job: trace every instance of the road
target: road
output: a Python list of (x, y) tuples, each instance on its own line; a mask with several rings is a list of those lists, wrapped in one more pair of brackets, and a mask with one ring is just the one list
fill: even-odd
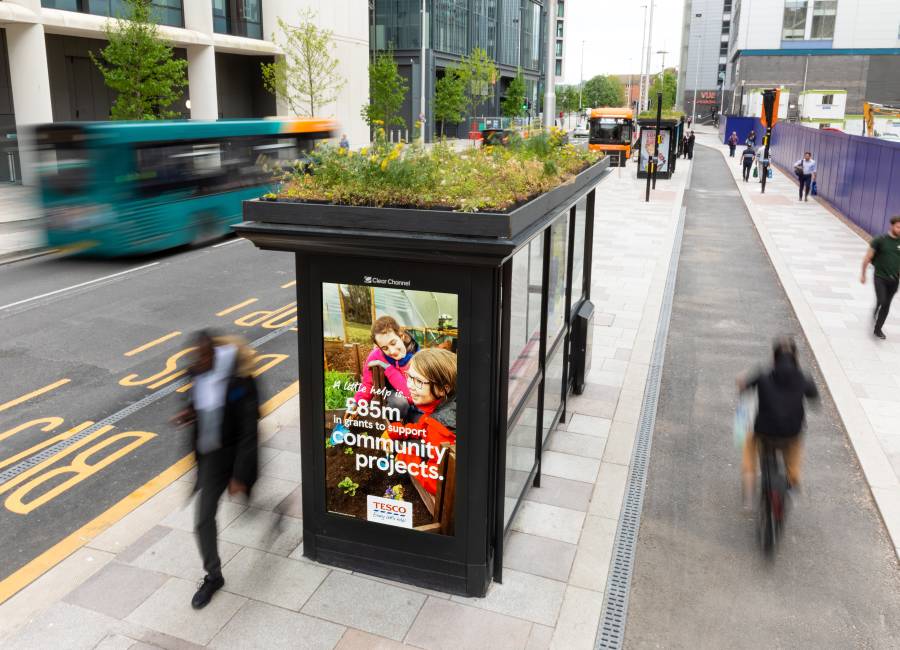
[(215, 246), (138, 260), (104, 261), (73, 259), (38, 259), (0, 267), (0, 537), (0, 582), (185, 456), (189, 451), (186, 431), (173, 429), (167, 421), (181, 406), (186, 394), (176, 387), (183, 377), (193, 332), (203, 328), (242, 335), (250, 341), (269, 338), (258, 346), (262, 400), (272, 406), (297, 389), (296, 315), (293, 259), (290, 254), (259, 251), (246, 240), (234, 239)]
[[(625, 646), (631, 648), (900, 648), (900, 577), (894, 552), (833, 402), (792, 309), (719, 152), (699, 145), (694, 156), (691, 186), (685, 195), (686, 218), (633, 576)], [(820, 407), (809, 412), (802, 497), (790, 513), (775, 561), (765, 561), (755, 542), (755, 515), (742, 511), (740, 497), (740, 453), (734, 448), (731, 428), (736, 399), (735, 378), (739, 373), (769, 362), (773, 337), (790, 333), (798, 343), (802, 363), (823, 394)]]

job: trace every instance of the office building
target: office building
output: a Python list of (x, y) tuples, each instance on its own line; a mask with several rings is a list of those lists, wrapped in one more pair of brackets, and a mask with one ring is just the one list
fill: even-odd
[[(500, 102), (517, 71), (520, 67), (526, 83), (526, 98), (531, 114), (537, 116), (541, 109), (547, 64), (547, 10), (550, 0), (427, 0), (425, 52), (425, 110), (421, 108), (422, 60), (422, 0), (372, 0), (370, 45), (373, 51), (393, 49), (399, 72), (407, 81), (410, 90), (401, 109), (401, 117), (411, 126), (424, 111), (426, 139), (430, 140), (435, 132), (432, 107), (434, 85), (448, 67), (456, 65), (476, 47), (484, 49), (497, 66), (499, 74), (493, 97), (476, 111), (483, 116), (500, 116)], [(469, 128), (469, 123), (458, 125), (457, 134), (464, 137)], [(564, 17), (566, 0), (557, 0), (558, 10)], [(559, 45), (559, 57), (561, 71), (563, 46)]]
[(900, 3), (896, 0), (741, 0), (735, 0), (733, 11), (734, 33), (729, 49), (725, 88), (725, 112), (738, 114), (747, 104), (747, 96), (752, 89), (783, 86), (790, 92), (787, 119), (813, 121), (840, 126), (836, 117), (845, 106), (845, 119), (861, 119), (863, 101), (900, 105)]
[[(726, 75), (727, 59), (732, 34), (732, 0), (685, 0), (682, 28), (681, 48), (676, 103), (681, 106), (687, 115), (696, 114), (697, 120), (703, 122), (711, 120), (713, 113), (720, 108)], [(694, 111), (695, 96), (697, 105)]]
[[(151, 0), (161, 36), (175, 46), (175, 55), (187, 59), (189, 86), (175, 107), (185, 118), (204, 119), (271, 116), (288, 112), (262, 85), (260, 63), (273, 61), (280, 51), (271, 36), (278, 31), (277, 17), (296, 25), (300, 9), (309, 8), (316, 12), (319, 25), (334, 31), (335, 50), (346, 85), (336, 103), (321, 110), (321, 115), (335, 117), (352, 142), (367, 141), (368, 131), (360, 116), (360, 106), (366, 101), (367, 71), (369, 51), (366, 2), (357, 0)], [(88, 55), (106, 46), (104, 27), (111, 16), (121, 15), (125, 8), (120, 0), (5, 0), (0, 3), (0, 147), (14, 151), (31, 124), (72, 120), (107, 120), (114, 97)], [(0, 164), (0, 180), (9, 176), (8, 164)], [(22, 169), (28, 182), (28, 165)]]

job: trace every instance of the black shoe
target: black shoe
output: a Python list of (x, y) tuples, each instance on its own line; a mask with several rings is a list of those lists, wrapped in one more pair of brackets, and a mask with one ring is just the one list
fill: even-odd
[(204, 608), (211, 600), (215, 592), (223, 587), (225, 583), (224, 578), (220, 575), (215, 578), (211, 578), (208, 574), (199, 585), (197, 591), (194, 595), (191, 602), (192, 607), (198, 610)]
[(877, 338), (884, 340), (886, 339), (886, 335), (880, 330), (876, 330), (875, 329), (874, 334)]

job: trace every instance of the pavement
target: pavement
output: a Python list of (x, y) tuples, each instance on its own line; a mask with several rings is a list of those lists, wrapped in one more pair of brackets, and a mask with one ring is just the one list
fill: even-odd
[[(220, 545), (227, 585), (203, 612), (192, 611), (188, 601), (203, 571), (192, 533), (191, 472), (179, 465), (135, 491), (126, 505), (113, 505), (113, 515), (83, 527), (57, 551), (67, 556), (43, 573), (0, 605), (0, 643), (4, 648), (289, 647), (302, 638), (302, 648), (390, 648), (404, 645), (423, 648), (592, 648), (600, 619), (609, 565), (680, 204), (689, 166), (685, 164), (672, 181), (661, 186), (650, 203), (643, 203), (643, 183), (634, 179), (634, 166), (612, 172), (599, 188), (592, 294), (598, 309), (588, 390), (569, 402), (570, 419), (550, 436), (544, 457), (542, 487), (530, 490), (515, 519), (504, 552), (504, 584), (494, 584), (485, 599), (462, 598), (385, 581), (306, 561), (302, 556), (297, 400), (290, 400), (263, 421), (263, 488), (251, 504), (225, 501), (219, 509)], [(288, 509), (280, 531), (273, 528), (274, 508)]]
[[(829, 236), (847, 230), (819, 204), (787, 205), (785, 217), (819, 227), (776, 228), (749, 194), (737, 194), (733, 186), (711, 187), (714, 153), (699, 145), (692, 182), (690, 161), (681, 161), (673, 178), (659, 181), (649, 203), (644, 203), (644, 182), (634, 178), (634, 165), (614, 170), (598, 188), (591, 296), (597, 308), (588, 389), (568, 402), (569, 419), (551, 434), (544, 454), (542, 487), (529, 490), (513, 522), (504, 553), (504, 583), (492, 585), (486, 598), (461, 598), (309, 562), (302, 557), (297, 402), (291, 399), (263, 421), (263, 475), (275, 480), (250, 505), (232, 499), (220, 505), (219, 524), (226, 585), (204, 611), (191, 611), (188, 601), (202, 572), (191, 530), (191, 471), (183, 466), (149, 483), (120, 517), (80, 531), (64, 558), (0, 605), (0, 643), (5, 648), (180, 648), (207, 647), (402, 648), (595, 648), (618, 526), (682, 204), (688, 184), (686, 223), (645, 500), (626, 642), (629, 647), (759, 647), (749, 629), (771, 625), (775, 633), (761, 638), (771, 647), (802, 647), (804, 639), (821, 640), (828, 629), (838, 633), (816, 647), (896, 647), (898, 575), (890, 505), (877, 497), (891, 464), (861, 404), (855, 421), (836, 366), (827, 356), (829, 322), (817, 336), (815, 305), (839, 306), (850, 317), (854, 306), (821, 302), (820, 293), (851, 285), (854, 278), (820, 264), (818, 285), (805, 292), (792, 286), (805, 287), (809, 278), (782, 256), (812, 240), (810, 231)], [(737, 451), (730, 447), (734, 374), (766, 358), (767, 338), (783, 326), (799, 335), (807, 366), (832, 396), (810, 419), (820, 437), (810, 437), (809, 490), (792, 514), (784, 552), (810, 555), (805, 563), (761, 566), (750, 521), (739, 511)], [(835, 264), (858, 265), (866, 244), (848, 239), (841, 246), (821, 245), (806, 260), (833, 255)], [(714, 300), (734, 269), (746, 272), (746, 283)], [(766, 196), (791, 189), (777, 171)], [(280, 529), (274, 527), (275, 507), (288, 510)], [(736, 304), (749, 323), (727, 316)], [(801, 600), (816, 592), (815, 608)], [(732, 234), (725, 217), (742, 229)], [(744, 206), (760, 235), (756, 240)]]
[(10, 183), (0, 183), (0, 264), (9, 259), (40, 249), (44, 244), (43, 234), (40, 228), (40, 209), (33, 189)]

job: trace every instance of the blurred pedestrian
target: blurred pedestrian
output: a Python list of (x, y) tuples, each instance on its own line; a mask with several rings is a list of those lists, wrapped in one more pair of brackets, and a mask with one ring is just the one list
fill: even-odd
[(753, 164), (756, 158), (756, 154), (752, 146), (747, 145), (742, 153), (741, 161), (743, 172), (743, 178), (744, 182), (748, 182)]
[(688, 149), (689, 131), (685, 130), (681, 139), (681, 157), (686, 158), (688, 154)]
[(867, 269), (870, 263), (874, 266), (874, 285), (876, 297), (876, 306), (874, 312), (874, 335), (880, 339), (887, 339), (882, 329), (888, 315), (891, 303), (900, 283), (900, 215), (891, 218), (889, 231), (885, 234), (872, 239), (868, 250), (863, 261), (860, 282), (865, 285)]
[(756, 138), (757, 136), (755, 130), (751, 130), (749, 133), (745, 143), (746, 144), (755, 148), (756, 142)]
[(757, 149), (756, 154), (758, 174), (758, 182), (762, 183), (763, 174), (769, 174), (771, 160), (773, 153), (770, 148), (769, 156), (767, 159), (765, 150), (766, 148), (764, 144), (761, 144)]
[(735, 151), (739, 140), (736, 131), (733, 131), (731, 135), (728, 140), (728, 144), (730, 153), (730, 157), (735, 157)]
[(197, 462), (197, 481), (195, 487), (197, 494), (195, 529), (206, 575), (192, 598), (192, 608), (199, 609), (205, 607), (224, 584), (217, 544), (216, 513), (220, 497), (226, 489), (231, 494), (243, 493), (249, 496), (257, 477), (258, 465), (258, 433), (259, 401), (256, 383), (252, 375), (255, 353), (240, 337), (219, 337), (202, 330), (195, 337), (195, 350), (190, 372), (193, 384), (189, 406), (176, 417), (178, 424), (192, 424), (193, 446)]
[(756, 388), (758, 400), (758, 406), (752, 432), (745, 438), (742, 463), (744, 505), (749, 509), (755, 484), (760, 440), (763, 439), (782, 450), (789, 487), (793, 489), (799, 485), (802, 460), (802, 434), (805, 424), (804, 400), (818, 400), (818, 391), (813, 381), (800, 368), (796, 345), (792, 339), (785, 337), (776, 339), (773, 346), (773, 367), (769, 370), (760, 372), (748, 379), (738, 379), (738, 387), (741, 392)]
[(344, 149), (349, 149), (350, 145), (349, 146), (349, 141), (347, 136), (345, 132), (341, 138), (339, 144), (340, 147)]
[(799, 201), (808, 201), (808, 197), (812, 183), (816, 180), (817, 164), (812, 157), (811, 152), (804, 152), (803, 158), (795, 162), (794, 166), (795, 172), (799, 180)]
[(692, 160), (695, 140), (695, 135), (693, 129), (689, 133), (687, 144), (687, 153), (688, 159)]

